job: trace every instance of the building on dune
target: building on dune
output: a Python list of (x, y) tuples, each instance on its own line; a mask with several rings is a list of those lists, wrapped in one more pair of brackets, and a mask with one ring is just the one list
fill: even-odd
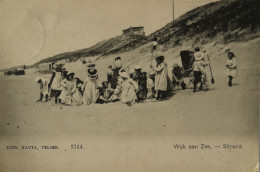
[(128, 37), (143, 36), (145, 36), (144, 27), (140, 26), (141, 27), (131, 27), (122, 31), (123, 35), (123, 36)]

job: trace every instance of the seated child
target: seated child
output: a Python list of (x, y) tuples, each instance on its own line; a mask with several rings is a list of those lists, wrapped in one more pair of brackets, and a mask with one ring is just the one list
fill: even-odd
[(135, 103), (137, 99), (136, 94), (137, 89), (138, 91), (138, 85), (134, 80), (130, 78), (128, 74), (125, 72), (119, 72), (120, 77), (121, 75), (122, 80), (122, 84), (121, 88), (122, 86), (121, 102), (125, 103), (129, 106), (130, 106)]
[(63, 103), (67, 105), (81, 105), (83, 103), (82, 96), (79, 92), (76, 85), (76, 80), (74, 80), (74, 73), (71, 72), (67, 74), (67, 78), (65, 79), (61, 82), (61, 86), (63, 87), (62, 91), (59, 97), (59, 98), (61, 101), (61, 103)]
[(186, 85), (183, 79), (183, 69), (179, 66), (178, 65), (176, 62), (173, 66), (172, 75), (172, 81), (174, 89), (175, 90), (176, 90), (176, 86), (182, 85), (181, 86), (184, 91), (186, 89)]

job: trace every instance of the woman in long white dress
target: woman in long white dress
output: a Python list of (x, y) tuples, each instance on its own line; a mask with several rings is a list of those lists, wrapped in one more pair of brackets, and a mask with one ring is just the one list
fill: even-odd
[(156, 73), (155, 78), (155, 89), (157, 92), (157, 96), (156, 100), (165, 100), (166, 96), (167, 86), (167, 80), (168, 72), (167, 63), (164, 62), (164, 56), (158, 56), (156, 59), (156, 64), (155, 66), (151, 66), (155, 72)]
[(82, 86), (82, 90), (84, 90), (83, 97), (83, 101), (84, 105), (88, 105), (92, 103), (96, 103), (97, 100), (99, 96), (100, 92), (99, 93), (99, 88), (103, 86), (102, 85), (98, 78), (97, 70), (93, 68), (89, 69), (88, 70), (88, 76), (85, 80)]

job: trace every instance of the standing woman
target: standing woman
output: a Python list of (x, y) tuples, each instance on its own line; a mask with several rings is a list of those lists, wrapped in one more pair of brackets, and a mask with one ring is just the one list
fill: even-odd
[(98, 74), (96, 69), (94, 68), (90, 68), (92, 69), (88, 69), (88, 76), (85, 80), (82, 86), (83, 94), (83, 101), (84, 105), (88, 105), (94, 103), (98, 100), (100, 94), (99, 89), (102, 85), (98, 78)]
[(228, 79), (229, 77), (229, 81), (228, 83), (229, 87), (232, 87), (232, 79), (236, 77), (237, 75), (237, 63), (235, 58), (234, 58), (235, 56), (233, 52), (229, 52), (228, 55), (228, 59), (226, 63), (227, 73)]
[(167, 84), (167, 80), (168, 72), (167, 65), (164, 61), (164, 56), (159, 56), (157, 57), (156, 58), (156, 66), (152, 66), (156, 74), (155, 77), (155, 89), (157, 92), (157, 96), (156, 100), (157, 100), (161, 101), (166, 99)]

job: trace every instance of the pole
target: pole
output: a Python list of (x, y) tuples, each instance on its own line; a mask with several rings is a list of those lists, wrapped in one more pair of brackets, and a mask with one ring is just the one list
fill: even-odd
[(173, 22), (174, 20), (174, 0), (172, 0), (173, 4)]
[(152, 53), (151, 60), (151, 64), (152, 66), (153, 56), (153, 46), (152, 49)]
[(215, 82), (214, 78), (213, 77), (211, 66), (210, 61), (208, 54), (207, 55), (209, 63), (209, 66), (211, 74), (211, 83), (214, 84)]

